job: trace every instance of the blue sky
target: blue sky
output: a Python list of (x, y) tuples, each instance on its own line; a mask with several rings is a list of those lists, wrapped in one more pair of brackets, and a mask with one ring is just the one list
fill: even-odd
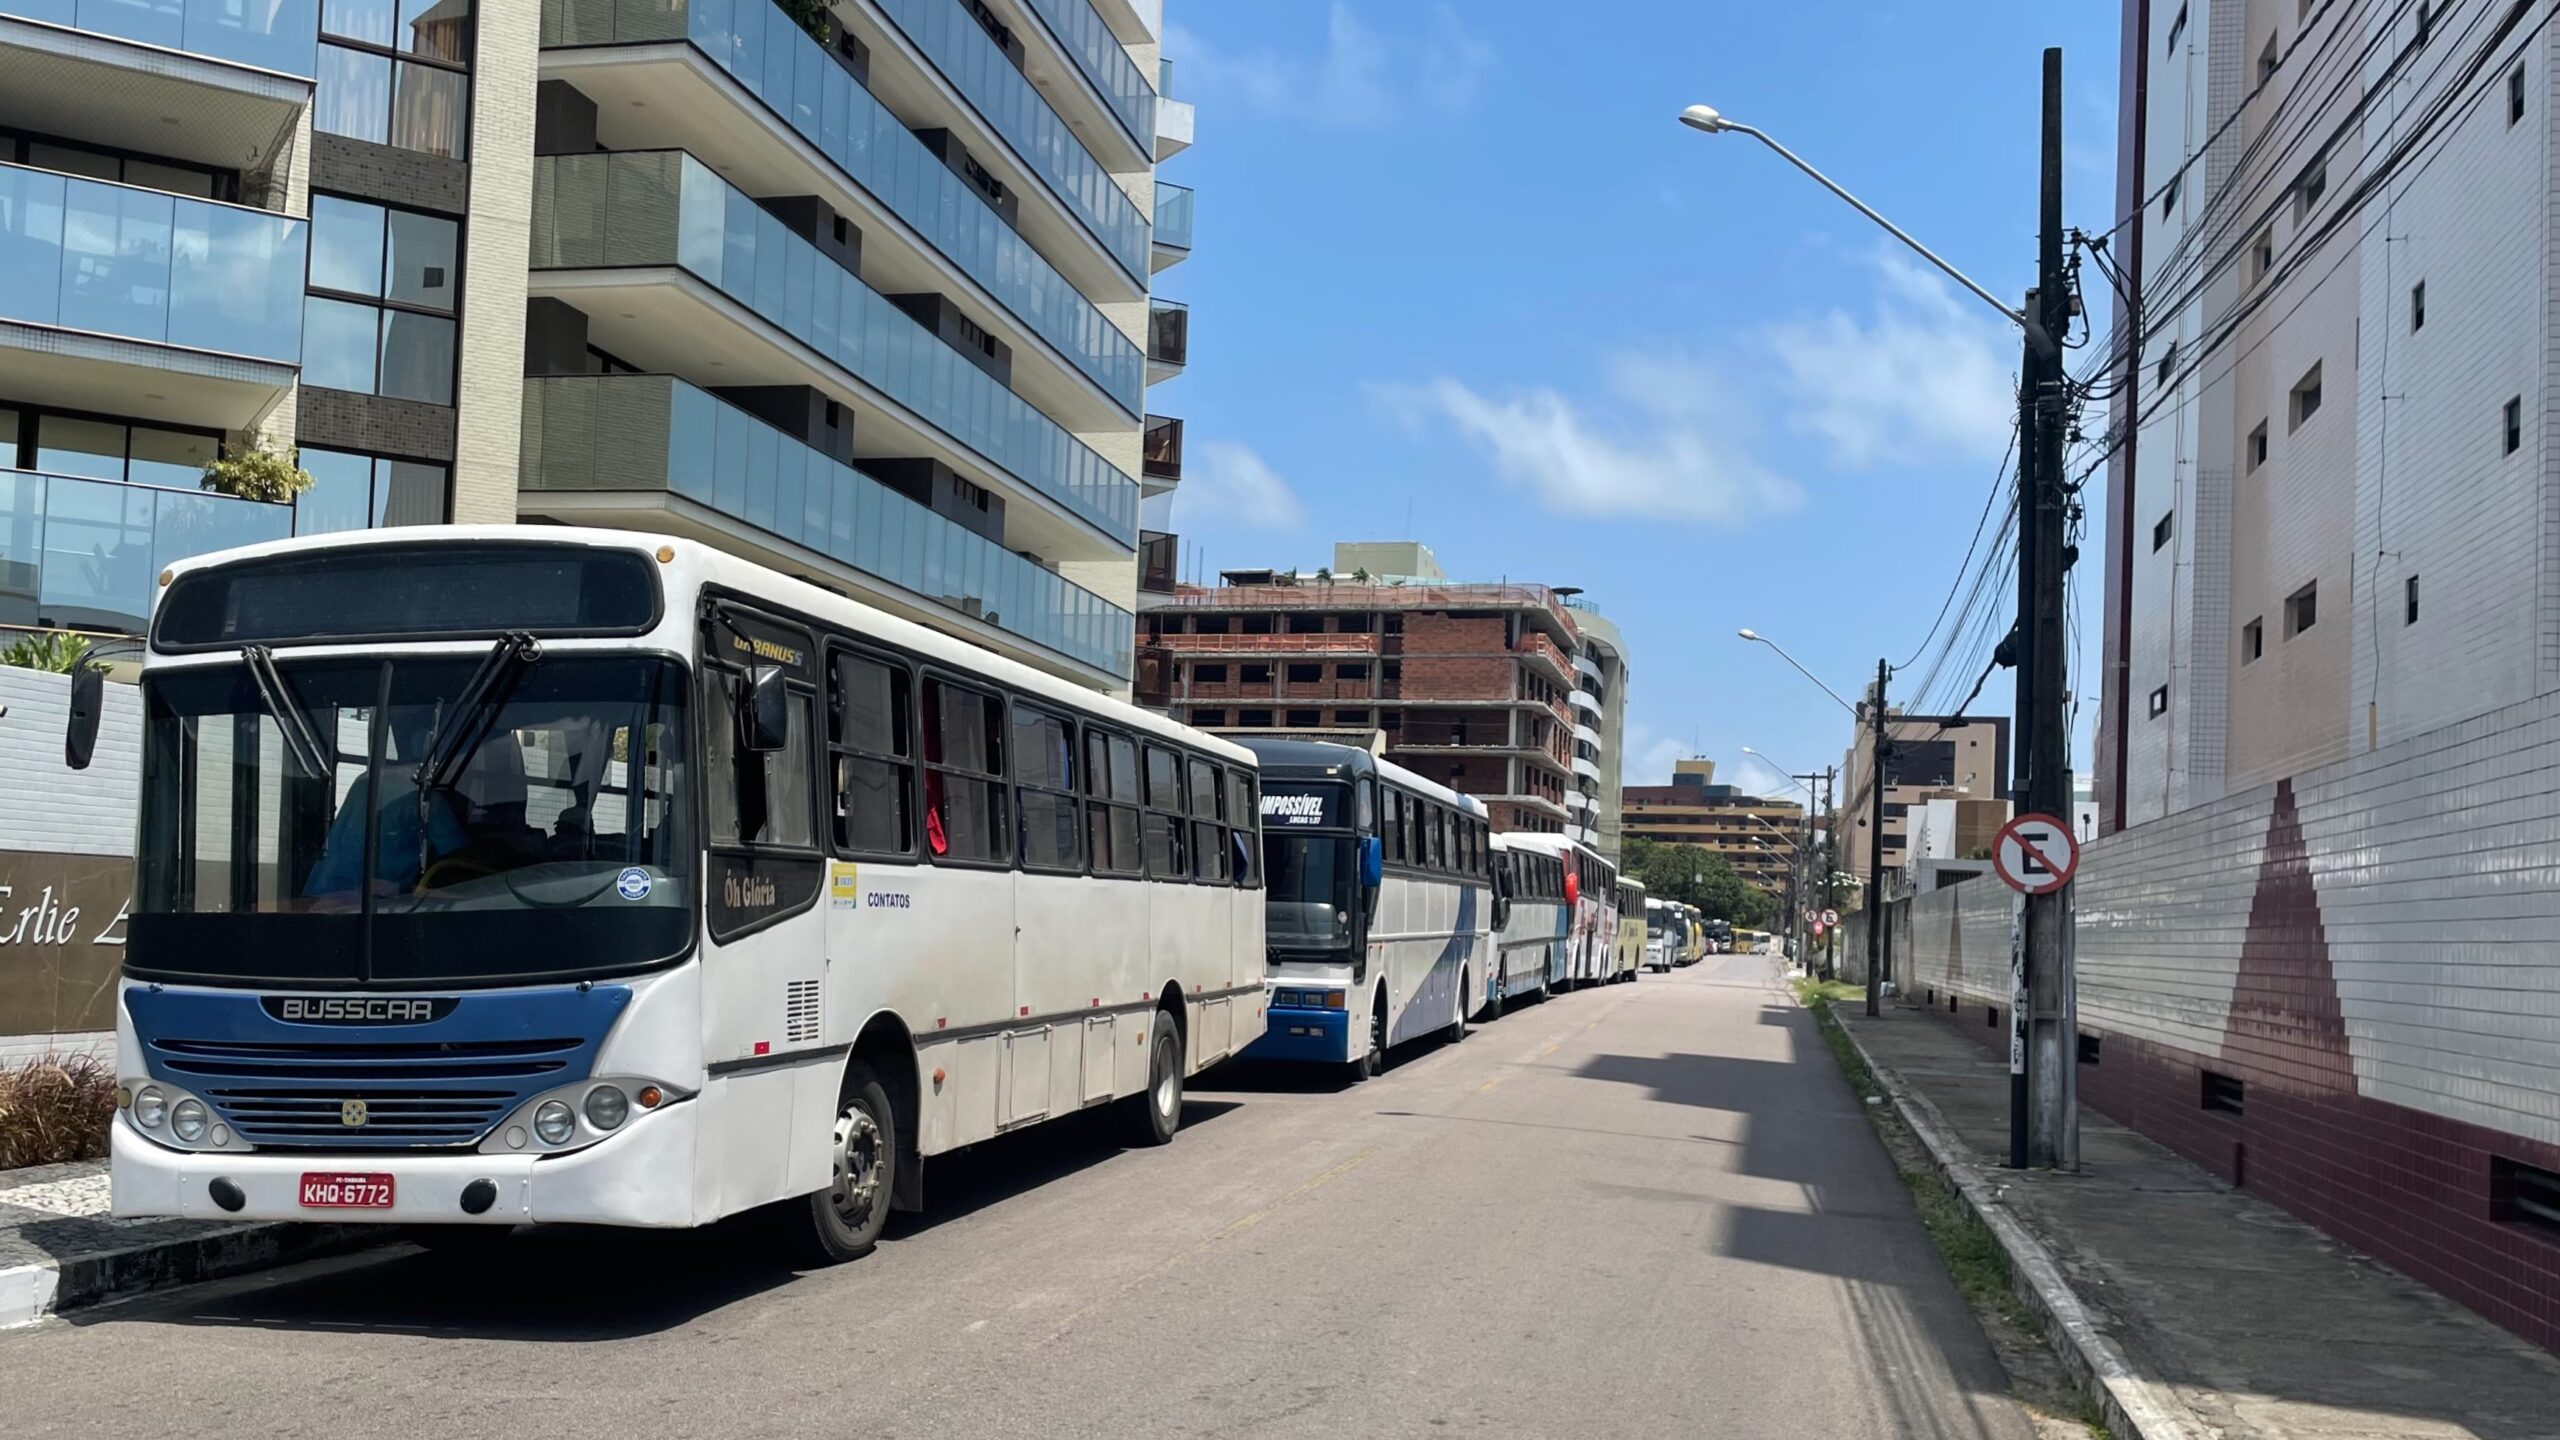
[[(1633, 654), (1628, 783), (1659, 782), (1682, 753), (1716, 758), (1722, 779), (1771, 790), (1744, 745), (1802, 770), (1838, 760), (1849, 718), (1738, 626), (1768, 633), (1843, 694), (1920, 648), (1977, 521), (2010, 434), (2015, 333), (1753, 140), (1683, 129), (1677, 111), (1700, 100), (1766, 129), (2004, 297), (2033, 277), (2039, 52), (2065, 47), (2068, 220), (2102, 231), (2112, 205), (2118, 7), (2103, 0), (1916, 3), (1480, 0), (1171, 0), (1166, 44), (1177, 95), (1198, 105), (1198, 143), (1162, 173), (1199, 191), (1196, 250), (1157, 287), (1194, 308), (1189, 373), (1151, 392), (1151, 409), (1187, 418), (1186, 481), (1156, 524), (1183, 534), (1186, 566), (1323, 565), (1335, 539), (1421, 538), (1456, 578), (1580, 585), (1625, 630)], [(2094, 706), (2100, 555), (2088, 544), (2082, 733)], [(2006, 713), (2010, 678), (2001, 671), (1975, 710)]]

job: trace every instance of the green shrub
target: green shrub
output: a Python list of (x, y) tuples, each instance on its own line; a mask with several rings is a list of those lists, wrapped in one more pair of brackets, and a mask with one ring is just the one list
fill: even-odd
[(262, 445), (243, 453), (208, 462), (202, 473), (202, 488), (236, 498), (286, 504), (314, 484), (313, 478), (298, 466), (298, 450), (281, 453)]
[(0, 665), (58, 674), (70, 674), (86, 668), (96, 668), (99, 664), (91, 655), (91, 643), (86, 637), (66, 631), (50, 631), (21, 636), (0, 650)]

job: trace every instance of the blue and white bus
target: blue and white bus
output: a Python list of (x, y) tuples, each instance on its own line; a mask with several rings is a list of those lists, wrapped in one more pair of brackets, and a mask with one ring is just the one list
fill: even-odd
[(1260, 809), (1267, 869), (1265, 932), (1272, 990), (1267, 1031), (1243, 1052), (1249, 1058), (1348, 1065), (1361, 1079), (1379, 1073), (1390, 1047), (1432, 1033), (1462, 1039), (1482, 996), (1493, 945), (1492, 836), (1482, 804), (1351, 746), (1298, 739), (1246, 737), (1241, 743), (1258, 758), (1263, 789)]
[(1165, 1143), (1180, 1119), (1183, 1079), (1262, 1033), (1264, 989), (1256, 767), (1250, 752), (879, 610), (683, 539), (572, 529), (438, 527), (289, 541), (190, 560), (165, 573), (147, 650), (138, 882), (118, 1014), (120, 1091), (111, 1176), (117, 1216), (410, 1222), (438, 1241), (530, 1221), (684, 1228), (763, 1206), (807, 1258), (847, 1259), (872, 1247), (890, 1210), (920, 1204), (925, 1158), (1050, 1118), (1118, 1102), (1133, 1143)]
[(1562, 835), (1516, 833), (1504, 837), (1514, 851), (1550, 856), (1563, 868), (1569, 926), (1561, 952), (1547, 980), (1550, 990), (1561, 991), (1623, 978), (1614, 973), (1617, 927), (1616, 868), (1592, 850)]
[(1499, 937), (1499, 963), (1492, 967), (1493, 983), (1484, 1009), (1488, 1016), (1498, 1015), (1509, 1004), (1546, 998), (1561, 981), (1570, 922), (1565, 863), (1546, 843), (1523, 845), (1517, 842), (1543, 838), (1503, 833), (1493, 836), (1497, 884), (1504, 908)]

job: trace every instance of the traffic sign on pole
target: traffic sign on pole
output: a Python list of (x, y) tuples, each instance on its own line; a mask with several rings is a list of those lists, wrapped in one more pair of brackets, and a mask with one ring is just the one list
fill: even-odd
[(2011, 819), (1998, 833), (1992, 847), (1993, 868), (2003, 882), (2023, 894), (2036, 895), (2059, 890), (2070, 881), (2078, 863), (2078, 844), (2067, 823), (2045, 814), (2028, 814)]
[(1839, 912), (1835, 909), (1827, 909), (1822, 912), (1822, 923), (1827, 927), (1837, 927), (1840, 922)]

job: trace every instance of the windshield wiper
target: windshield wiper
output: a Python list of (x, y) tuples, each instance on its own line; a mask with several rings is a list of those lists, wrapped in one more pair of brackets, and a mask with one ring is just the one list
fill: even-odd
[(308, 717), (295, 701), (288, 686), (275, 667), (271, 650), (262, 645), (249, 645), (242, 650), (243, 661), (259, 693), (262, 706), (277, 726), (287, 750), (308, 778), (321, 779), (329, 774), (330, 766), (317, 734), (311, 729)]
[(452, 708), (430, 734), (426, 754), (414, 774), (423, 809), (426, 794), (450, 786), (460, 762), (479, 747), (519, 672), (539, 658), (540, 646), (530, 634), (513, 632), (500, 637), (457, 697)]

